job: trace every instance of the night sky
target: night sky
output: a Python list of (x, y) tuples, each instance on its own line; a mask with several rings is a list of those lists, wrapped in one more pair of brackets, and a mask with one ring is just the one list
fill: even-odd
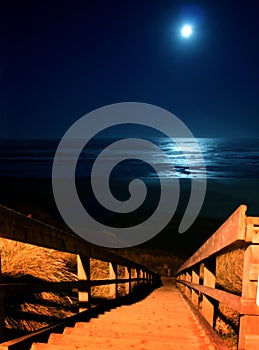
[[(93, 1), (6, 1), (1, 1), (0, 36), (0, 138), (61, 138), (67, 129), (80, 117), (94, 109), (112, 103), (130, 101), (151, 103), (167, 109), (183, 120), (196, 137), (258, 137), (259, 123), (259, 38), (259, 1), (185, 1), (169, 0)], [(188, 39), (181, 37), (181, 26), (189, 22), (193, 27), (193, 35)]]

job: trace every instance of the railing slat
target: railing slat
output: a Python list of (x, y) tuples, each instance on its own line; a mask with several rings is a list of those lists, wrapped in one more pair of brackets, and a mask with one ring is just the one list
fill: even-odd
[(116, 283), (122, 283), (137, 282), (138, 278), (122, 278), (120, 279), (109, 279), (85, 281), (59, 282), (48, 282), (26, 283), (10, 283), (0, 284), (0, 298), (9, 298), (17, 296), (17, 294), (22, 295), (26, 295), (34, 293), (45, 292), (54, 291), (52, 292), (64, 291), (62, 292), (75, 288), (80, 289), (80, 291), (87, 291), (91, 287), (98, 286), (111, 285)]
[(192, 288), (201, 293), (227, 305), (238, 312), (241, 313), (241, 297), (235, 295), (224, 291), (201, 285), (181, 280), (176, 281)]

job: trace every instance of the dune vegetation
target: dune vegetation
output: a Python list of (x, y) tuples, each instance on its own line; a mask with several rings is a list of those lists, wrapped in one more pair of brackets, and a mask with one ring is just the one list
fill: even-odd
[[(226, 291), (240, 296), (242, 291), (243, 264), (245, 249), (241, 248), (221, 255), (217, 258), (216, 277), (216, 282), (217, 288), (221, 289)], [(230, 349), (237, 349), (238, 334), (239, 320), (239, 313), (234, 310), (230, 308), (224, 303), (219, 303), (218, 306), (215, 329), (226, 343)]]

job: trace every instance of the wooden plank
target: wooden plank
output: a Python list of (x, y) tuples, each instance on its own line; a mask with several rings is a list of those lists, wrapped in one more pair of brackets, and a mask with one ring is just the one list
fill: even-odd
[(182, 280), (179, 280), (176, 282), (181, 283), (187, 285), (192, 288), (218, 301), (226, 304), (231, 308), (239, 312), (241, 311), (241, 297), (232, 294), (224, 291), (201, 285), (196, 284)]
[(246, 213), (245, 215), (247, 209), (246, 205), (241, 205), (220, 227), (185, 263), (178, 269), (177, 274), (184, 270), (198, 263), (203, 261), (224, 249), (233, 245), (240, 241), (244, 240), (246, 232)]

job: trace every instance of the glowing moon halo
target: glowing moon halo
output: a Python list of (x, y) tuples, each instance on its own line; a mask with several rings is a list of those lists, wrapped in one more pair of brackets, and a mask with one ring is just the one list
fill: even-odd
[(192, 27), (189, 25), (184, 25), (181, 30), (181, 35), (186, 38), (190, 37), (192, 33)]

